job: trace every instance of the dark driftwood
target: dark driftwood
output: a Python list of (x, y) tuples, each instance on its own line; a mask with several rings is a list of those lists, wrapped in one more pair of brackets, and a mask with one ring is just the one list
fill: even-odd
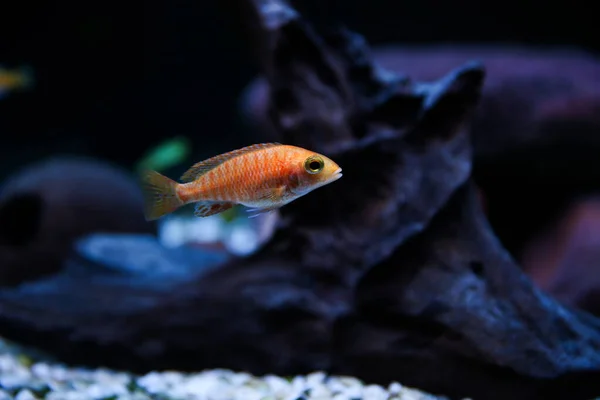
[[(52, 351), (65, 361), (106, 365), (138, 371), (167, 368), (194, 369), (224, 367), (256, 373), (299, 374), (319, 369), (338, 374), (352, 374), (371, 382), (388, 383), (390, 379), (456, 398), (466, 395), (475, 399), (584, 399), (600, 394), (600, 322), (591, 316), (562, 307), (534, 287), (491, 233), (470, 186), (471, 148), (464, 128), (478, 100), (484, 76), (482, 65), (465, 64), (433, 83), (417, 82), (384, 73), (371, 64), (364, 40), (352, 32), (337, 30), (318, 35), (286, 3), (279, 1), (244, 3), (255, 11), (254, 27), (264, 27), (257, 36), (274, 101), (269, 104), (271, 116), (281, 135), (280, 140), (327, 153), (344, 167), (344, 178), (282, 208), (280, 225), (267, 245), (251, 257), (229, 261), (220, 267), (198, 271), (201, 262), (181, 262), (191, 275), (184, 284), (180, 274), (143, 274), (103, 262), (101, 252), (90, 253), (90, 242), (82, 243), (61, 272), (51, 278), (0, 291), (0, 334)], [(120, 240), (121, 251), (147, 254), (137, 246)]]
[[(522, 251), (539, 232), (546, 229), (579, 196), (598, 192), (600, 185), (600, 106), (600, 58), (583, 51), (562, 47), (549, 48), (509, 46), (394, 46), (372, 49), (372, 60), (392, 71), (399, 71), (415, 80), (426, 81), (437, 79), (451, 69), (471, 59), (477, 59), (485, 64), (486, 78), (481, 98), (469, 130), (473, 143), (473, 176), (478, 186), (485, 193), (486, 214), (502, 243), (518, 260), (523, 255)], [(276, 132), (266, 115), (267, 85), (264, 77), (257, 77), (248, 87), (242, 107), (243, 113), (254, 125), (255, 130), (267, 141)], [(585, 303), (574, 303), (586, 307)]]

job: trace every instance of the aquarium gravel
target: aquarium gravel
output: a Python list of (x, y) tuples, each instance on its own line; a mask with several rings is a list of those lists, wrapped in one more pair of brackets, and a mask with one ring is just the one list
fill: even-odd
[(0, 339), (0, 399), (31, 400), (39, 399), (58, 400), (258, 400), (431, 400), (439, 398), (394, 382), (387, 387), (363, 384), (360, 380), (350, 377), (329, 377), (320, 371), (304, 376), (288, 377), (284, 378), (271, 375), (256, 377), (249, 374), (220, 369), (193, 373), (181, 373), (173, 371), (153, 372), (141, 376), (104, 369), (71, 368), (56, 362), (47, 362), (40, 360), (34, 360), (22, 353), (20, 348)]

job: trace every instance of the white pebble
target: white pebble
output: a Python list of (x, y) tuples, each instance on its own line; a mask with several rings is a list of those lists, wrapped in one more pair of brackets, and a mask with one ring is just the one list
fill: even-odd
[(403, 389), (402, 385), (400, 383), (396, 382), (393, 382), (389, 385), (388, 390), (390, 393), (391, 394), (399, 394)]
[(310, 374), (306, 377), (307, 383), (309, 386), (313, 387), (324, 382), (326, 377), (325, 373), (318, 371), (320, 372), (315, 372)]
[(120, 395), (124, 394), (128, 392), (127, 388), (119, 383), (108, 384), (104, 383), (91, 384), (87, 389), (86, 392), (91, 398), (102, 398), (116, 395)]
[(240, 386), (245, 384), (250, 381), (252, 377), (249, 374), (245, 373), (241, 373), (237, 374), (233, 374), (227, 375), (227, 379), (229, 383), (233, 386)]
[(50, 375), (51, 379), (58, 381), (64, 381), (68, 379), (69, 379), (70, 375), (68, 370), (64, 367), (60, 365), (52, 367)]
[(249, 387), (242, 387), (234, 391), (234, 397), (232, 397), (232, 400), (261, 400), (264, 396), (264, 394), (257, 390)]
[(167, 389), (169, 385), (166, 381), (162, 379), (161, 375), (157, 372), (150, 372), (137, 380), (137, 384), (144, 389), (150, 393), (157, 394)]
[(37, 400), (37, 399), (30, 390), (26, 389), (19, 391), (15, 398), (15, 400)]
[(31, 366), (31, 373), (38, 378), (45, 379), (49, 378), (51, 373), (51, 369), (49, 365), (45, 363), (36, 363)]
[(269, 375), (264, 377), (265, 382), (269, 387), (272, 394), (277, 397), (283, 397), (290, 392), (291, 387), (290, 383), (286, 380), (277, 376)]
[(310, 400), (328, 400), (331, 396), (331, 392), (326, 386), (321, 383), (317, 383), (313, 386), (311, 386), (311, 389), (309, 397)]
[(304, 390), (305, 389), (307, 385), (306, 378), (303, 376), (297, 376), (292, 379), (291, 387), (292, 385), (292, 390), (296, 392), (300, 392)]
[(383, 388), (379, 386), (373, 385), (366, 385), (363, 391), (363, 396), (364, 400), (385, 400), (389, 397), (389, 393)]
[(118, 400), (150, 400), (150, 397), (144, 394), (139, 392), (134, 392), (136, 393), (131, 393), (119, 396)]
[[(64, 365), (47, 362), (38, 362), (29, 367), (22, 364), (17, 355), (5, 348), (4, 341), (0, 338), (0, 392), (0, 400), (38, 400), (35, 394), (39, 388), (46, 387), (50, 390), (45, 396), (45, 400), (96, 400), (113, 396), (120, 400), (149, 400), (154, 397), (184, 400), (345, 400), (353, 399), (372, 400), (435, 400), (436, 397), (402, 385), (397, 382), (390, 383), (387, 388), (375, 385), (366, 385), (358, 379), (346, 376), (329, 377), (320, 370), (304, 376), (294, 376), (291, 380), (271, 374), (259, 377), (243, 372), (236, 372), (224, 369), (216, 369), (193, 373), (182, 373), (175, 371), (151, 372), (141, 376), (100, 368), (96, 369), (70, 368)], [(6, 389), (11, 390), (20, 389), (14, 398)], [(129, 392), (131, 383), (140, 388), (133, 392)]]
[(0, 378), (0, 384), (2, 387), (10, 390), (19, 388), (27, 384), (28, 380), (29, 380), (27, 376), (23, 376), (19, 371), (15, 371), (11, 374), (3, 374)]
[(338, 379), (345, 385), (349, 387), (362, 387), (363, 385), (362, 381), (356, 378), (352, 377), (343, 376)]
[(0, 390), (0, 400), (14, 400), (14, 397), (7, 392), (1, 389)]
[(54, 392), (50, 393), (46, 396), (46, 400), (91, 400), (91, 398), (87, 396), (84, 392), (74, 391), (68, 392)]

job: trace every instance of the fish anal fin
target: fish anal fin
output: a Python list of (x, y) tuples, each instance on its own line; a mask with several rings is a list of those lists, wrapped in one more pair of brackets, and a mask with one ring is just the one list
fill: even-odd
[(213, 215), (218, 214), (227, 210), (233, 207), (234, 205), (233, 203), (223, 202), (198, 202), (195, 207), (194, 215), (198, 217), (207, 217)]
[(262, 214), (267, 214), (272, 212), (278, 209), (280, 207), (278, 206), (272, 206), (274, 207), (262, 208), (249, 208), (245, 211), (249, 214), (247, 218), (254, 218)]
[(206, 160), (196, 163), (183, 174), (180, 179), (183, 182), (189, 182), (193, 181), (202, 175), (222, 164), (234, 158), (248, 153), (273, 147), (280, 146), (282, 143), (274, 142), (269, 143), (263, 143), (251, 145), (246, 147), (215, 156)]

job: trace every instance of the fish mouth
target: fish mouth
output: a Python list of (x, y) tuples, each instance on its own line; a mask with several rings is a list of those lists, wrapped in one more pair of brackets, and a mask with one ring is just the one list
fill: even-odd
[(332, 181), (338, 180), (339, 179), (343, 176), (341, 167), (340, 169), (339, 167), (332, 175)]

